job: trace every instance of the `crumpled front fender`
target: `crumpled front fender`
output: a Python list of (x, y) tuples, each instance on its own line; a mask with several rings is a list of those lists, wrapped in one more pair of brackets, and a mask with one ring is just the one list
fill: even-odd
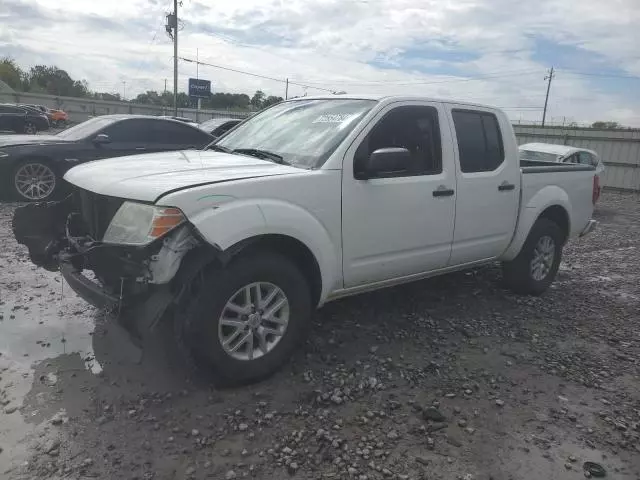
[(64, 247), (65, 231), (68, 216), (73, 210), (72, 196), (61, 201), (26, 204), (16, 209), (12, 221), (12, 228), (15, 239), (20, 244), (24, 245), (28, 248), (31, 261), (36, 265), (51, 271), (58, 271), (57, 253)]

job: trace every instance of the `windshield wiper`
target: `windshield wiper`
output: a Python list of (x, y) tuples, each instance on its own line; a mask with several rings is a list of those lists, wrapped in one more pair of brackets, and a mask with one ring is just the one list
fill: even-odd
[(231, 153), (233, 152), (229, 149), (225, 147), (220, 146), (215, 144), (211, 144), (206, 147), (205, 146), (205, 150), (210, 150), (227, 153)]
[(286, 165), (292, 165), (288, 162), (280, 155), (269, 151), (251, 148), (239, 148), (234, 150), (230, 153), (238, 153), (253, 156), (262, 159), (270, 160), (277, 164)]

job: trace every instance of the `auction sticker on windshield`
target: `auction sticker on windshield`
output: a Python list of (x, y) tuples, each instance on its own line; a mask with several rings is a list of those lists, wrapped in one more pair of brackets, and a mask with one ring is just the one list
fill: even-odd
[(358, 114), (354, 114), (325, 114), (321, 115), (311, 123), (341, 123), (349, 121), (358, 116)]

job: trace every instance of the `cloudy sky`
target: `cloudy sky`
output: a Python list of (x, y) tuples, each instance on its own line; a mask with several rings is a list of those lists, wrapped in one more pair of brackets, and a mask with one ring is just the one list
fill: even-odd
[[(471, 100), (503, 107), (514, 120), (541, 120), (547, 69), (553, 65), (557, 71), (551, 87), (548, 116), (555, 122), (614, 120), (626, 125), (640, 126), (640, 0), (335, 0), (182, 0), (179, 55), (214, 64), (328, 89), (357, 93), (406, 93)], [(172, 45), (164, 30), (165, 16), (172, 8), (172, 0), (1, 0), (0, 5), (0, 56), (11, 56), (24, 67), (40, 64), (55, 64), (75, 78), (88, 80), (91, 90), (124, 93), (128, 98), (148, 89), (163, 90), (165, 78), (172, 89)], [(259, 88), (270, 94), (284, 96), (284, 84), (201, 65), (198, 75), (212, 81), (214, 90), (251, 93)], [(180, 61), (179, 88), (185, 91), (188, 77), (196, 76), (196, 65)], [(316, 94), (321, 90), (290, 86), (289, 95)]]

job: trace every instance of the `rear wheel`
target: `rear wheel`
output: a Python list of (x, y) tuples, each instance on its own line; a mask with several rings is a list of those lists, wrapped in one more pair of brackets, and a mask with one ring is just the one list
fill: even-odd
[(563, 232), (555, 222), (545, 218), (541, 218), (536, 221), (519, 254), (514, 260), (503, 263), (503, 274), (507, 287), (518, 293), (539, 295), (546, 291), (555, 278), (560, 264), (563, 244)]
[(41, 161), (31, 160), (18, 164), (14, 171), (13, 180), (14, 190), (18, 199), (25, 201), (43, 201), (51, 198), (56, 190), (58, 180), (54, 171), (49, 165)]
[(213, 374), (214, 380), (220, 385), (236, 385), (254, 382), (273, 374), (291, 355), (296, 347), (304, 341), (311, 312), (310, 291), (305, 277), (293, 263), (279, 254), (263, 251), (239, 257), (224, 268), (211, 270), (185, 315), (176, 317), (181, 338), (196, 364), (203, 369)]
[(27, 134), (36, 134), (38, 130), (36, 125), (32, 122), (26, 122), (24, 126), (24, 133)]

